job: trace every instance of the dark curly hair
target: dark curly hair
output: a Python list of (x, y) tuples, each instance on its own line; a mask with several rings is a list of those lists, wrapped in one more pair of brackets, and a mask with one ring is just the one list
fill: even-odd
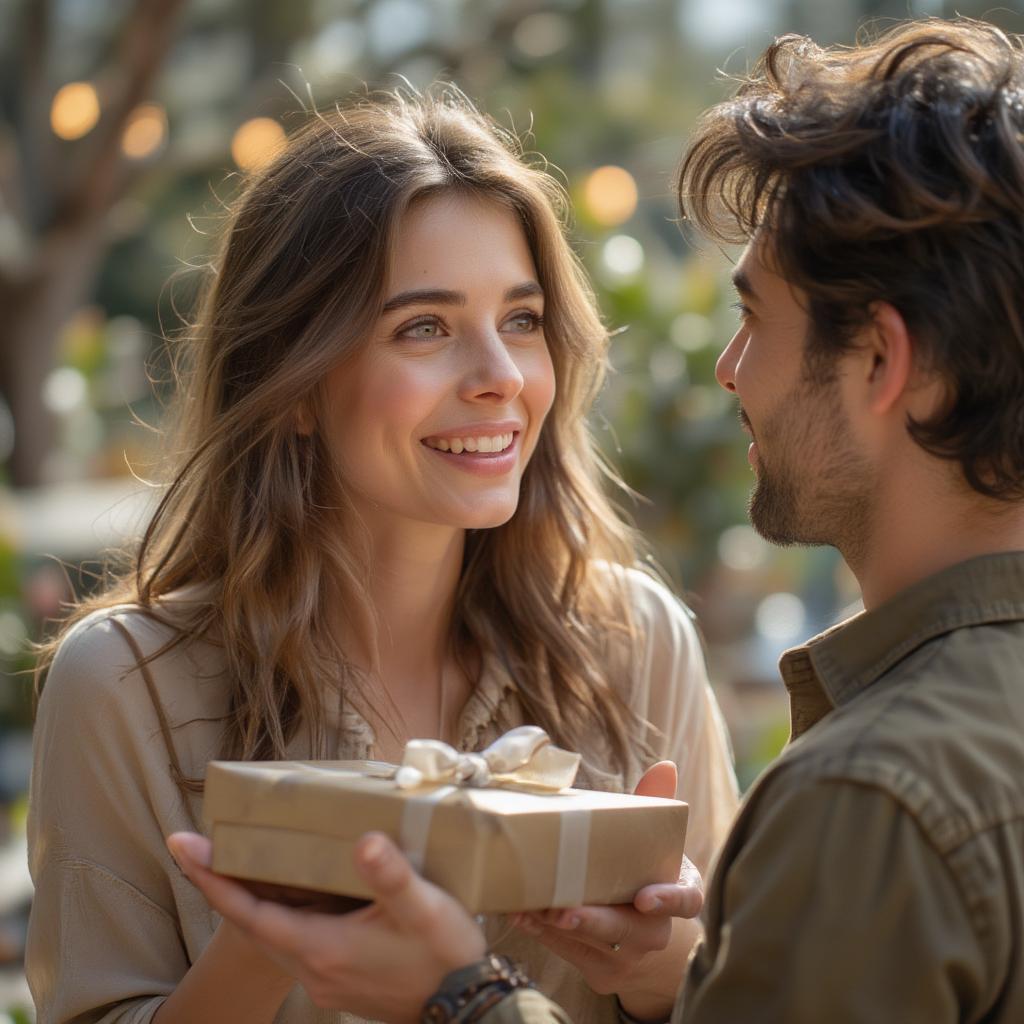
[(771, 44), (733, 99), (708, 110), (694, 133), (678, 175), (678, 192), (683, 215), (720, 242), (745, 241), (763, 228), (781, 274), (806, 293), (812, 327), (807, 344), (808, 359), (829, 359), (852, 346), (855, 332), (870, 320), (870, 304), (883, 299), (899, 310), (915, 340), (918, 360), (946, 380), (950, 399), (940, 413), (925, 421), (908, 420), (908, 432), (927, 452), (959, 463), (970, 487), (986, 496), (1008, 500), (1024, 499), (1024, 39), (980, 21), (928, 19), (899, 25), (854, 47), (821, 48), (802, 36), (787, 35)]

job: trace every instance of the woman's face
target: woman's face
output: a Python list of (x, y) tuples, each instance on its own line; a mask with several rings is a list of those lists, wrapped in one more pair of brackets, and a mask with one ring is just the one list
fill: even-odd
[(544, 297), (519, 219), (508, 208), (485, 200), (454, 194), (433, 197), (414, 204), (401, 222), (385, 290), (385, 307), (372, 336), (358, 353), (331, 371), (326, 382), (328, 442), (359, 512), (374, 531), (403, 523), (434, 524), (464, 529), (494, 527), (508, 521), (518, 505), (520, 483), (555, 395), (555, 378), (543, 328)]

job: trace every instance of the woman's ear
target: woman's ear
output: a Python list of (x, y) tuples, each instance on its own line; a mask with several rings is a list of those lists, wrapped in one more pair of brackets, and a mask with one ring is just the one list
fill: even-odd
[(295, 419), (294, 423), (296, 433), (300, 436), (309, 437), (314, 432), (315, 426), (315, 418), (310, 407), (308, 400), (303, 400), (299, 404), (295, 414)]

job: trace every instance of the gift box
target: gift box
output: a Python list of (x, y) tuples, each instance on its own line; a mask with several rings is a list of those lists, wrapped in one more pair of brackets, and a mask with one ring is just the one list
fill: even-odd
[(579, 757), (549, 745), (541, 730), (523, 727), (543, 738), (532, 756), (511, 771), (489, 755), (461, 755), (442, 744), (425, 740), (427, 767), (407, 752), (403, 767), (360, 762), (211, 762), (207, 770), (203, 814), (213, 845), (213, 870), (226, 875), (353, 897), (370, 896), (353, 865), (354, 842), (371, 829), (391, 836), (425, 877), (454, 895), (471, 912), (510, 912), (592, 904), (629, 903), (644, 884), (676, 881), (682, 861), (688, 806), (680, 801), (556, 787), (543, 778), (557, 754), (573, 758), (572, 775)]

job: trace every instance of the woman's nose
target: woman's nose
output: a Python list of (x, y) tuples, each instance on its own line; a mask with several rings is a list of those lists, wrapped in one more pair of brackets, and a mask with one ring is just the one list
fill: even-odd
[(466, 369), (461, 388), (461, 397), (471, 400), (490, 400), (499, 403), (505, 403), (516, 397), (524, 387), (524, 378), (522, 370), (504, 342), (497, 332), (489, 332), (478, 337), (472, 346), (472, 357)]

